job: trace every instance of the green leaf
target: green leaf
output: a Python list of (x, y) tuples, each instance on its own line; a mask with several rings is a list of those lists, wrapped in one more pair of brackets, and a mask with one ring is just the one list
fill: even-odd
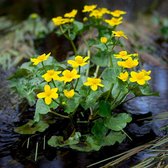
[(100, 90), (96, 90), (98, 91), (91, 91), (87, 97), (87, 94), (84, 100), (83, 98), (83, 102), (82, 100), (81, 104), (84, 109), (87, 109), (91, 107), (95, 107), (94, 106), (96, 103), (98, 98), (102, 95), (102, 91)]
[(126, 127), (127, 123), (131, 122), (132, 119), (130, 115), (125, 113), (121, 113), (116, 116), (114, 118), (113, 116), (109, 118), (108, 117), (105, 121), (105, 126), (110, 129), (114, 131), (120, 131), (124, 128)]
[(62, 147), (67, 145), (65, 143), (64, 145), (64, 140), (62, 136), (52, 136), (48, 141), (48, 145), (49, 145), (53, 147)]
[(74, 26), (74, 31), (77, 33), (83, 29), (83, 23), (78, 21), (75, 21), (73, 22)]
[(117, 78), (121, 70), (120, 68), (107, 68), (103, 71), (102, 76), (103, 79), (114, 83), (117, 82), (118, 78)]
[(103, 138), (106, 134), (108, 130), (108, 128), (104, 126), (104, 121), (101, 119), (95, 121), (93, 126), (91, 130), (92, 134), (99, 139), (103, 140), (102, 139), (102, 136)]
[(107, 136), (102, 139), (104, 139), (103, 144), (103, 146), (108, 146), (106, 145), (110, 146), (108, 145), (113, 145), (117, 142), (120, 143), (126, 138), (125, 134), (120, 133), (122, 132), (117, 132), (111, 131)]
[(36, 107), (34, 119), (37, 123), (39, 120), (39, 114), (46, 114), (50, 111), (50, 107), (44, 103), (43, 99), (38, 99), (36, 105)]
[(64, 112), (68, 113), (69, 114), (75, 112), (78, 106), (79, 106), (80, 100), (80, 96), (76, 95), (74, 97), (70, 99), (66, 98), (65, 103), (66, 103), (65, 106)]
[(22, 134), (35, 134), (37, 132), (44, 132), (49, 126), (49, 124), (47, 122), (43, 121), (42, 120), (38, 122), (34, 122), (33, 120), (29, 120), (29, 122), (19, 127), (15, 128), (15, 132)]
[(81, 136), (80, 132), (76, 132), (72, 135), (74, 136), (69, 137), (68, 139), (64, 141), (64, 138), (61, 136), (53, 136), (48, 140), (48, 144), (53, 147), (62, 147), (66, 146), (70, 145), (69, 146), (78, 144), (79, 142), (79, 140)]
[(139, 86), (134, 87), (131, 89), (135, 96), (159, 96), (159, 93), (158, 92), (154, 92), (152, 91), (150, 86), (148, 85), (141, 86), (137, 85)]
[(102, 67), (106, 67), (109, 63), (109, 58), (107, 52), (98, 52), (98, 53), (94, 55), (91, 59), (91, 60), (93, 63)]
[(19, 69), (14, 73), (15, 74), (11, 76), (7, 79), (12, 80), (13, 79), (14, 80), (15, 79), (16, 81), (16, 78), (20, 78), (24, 76), (27, 76), (29, 73), (30, 72), (26, 69)]
[(101, 52), (105, 51), (106, 49), (107, 51), (107, 48), (105, 44), (101, 43), (95, 45), (93, 46), (99, 49), (100, 49)]
[(111, 116), (111, 111), (109, 102), (102, 100), (99, 102), (99, 107), (98, 114), (102, 117), (107, 117)]

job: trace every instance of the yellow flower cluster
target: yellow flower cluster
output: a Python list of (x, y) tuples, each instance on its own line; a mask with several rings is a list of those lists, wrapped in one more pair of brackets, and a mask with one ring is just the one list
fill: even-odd
[(64, 25), (62, 24), (72, 23), (74, 21), (74, 17), (75, 17), (78, 11), (74, 9), (70, 12), (65, 14), (64, 13), (64, 18), (60, 16), (53, 18), (52, 19), (52, 20), (54, 24), (54, 25), (59, 26)]
[[(150, 75), (151, 71), (142, 70), (142, 71), (137, 72), (133, 71), (132, 70), (130, 74), (131, 76), (129, 80), (131, 82), (135, 82), (139, 84), (139, 85), (143, 85), (147, 83), (145, 82), (149, 80), (152, 78), (148, 75)], [(126, 81), (128, 80), (129, 76), (128, 72), (126, 71), (127, 72), (120, 73), (118, 77), (120, 79), (125, 82)]]
[(120, 17), (125, 14), (126, 14), (126, 12), (121, 10), (117, 10), (111, 11), (106, 8), (97, 8), (97, 5), (85, 5), (83, 10), (81, 11), (85, 13), (87, 12), (91, 12), (89, 14), (90, 17), (93, 17), (97, 19), (101, 19), (105, 14), (111, 15), (113, 17), (110, 19), (105, 19), (105, 22), (109, 24), (111, 26), (116, 26), (122, 23), (122, 19), (124, 18)]
[(118, 59), (122, 59), (122, 61), (118, 61), (117, 63), (119, 67), (120, 66), (124, 68), (131, 68), (135, 67), (139, 64), (137, 59), (132, 59), (132, 57), (137, 56), (139, 55), (136, 53), (132, 54), (128, 54), (127, 51), (123, 50), (125, 51), (121, 51), (117, 54), (114, 54), (114, 56)]
[[(71, 82), (76, 79), (80, 78), (80, 73), (79, 75), (76, 69), (76, 68), (81, 67), (86, 65), (89, 58), (88, 56), (87, 56), (83, 58), (82, 56), (78, 55), (73, 59), (75, 60), (68, 60), (67, 63), (71, 65), (73, 69), (71, 70), (66, 69), (63, 71), (57, 71), (53, 69), (49, 70), (43, 75), (42, 76), (47, 83), (48, 81), (48, 83), (52, 81), (52, 82), (57, 81), (63, 82), (66, 84), (67, 82)], [(49, 84), (46, 84), (44, 87), (44, 91), (40, 93), (37, 94), (37, 97), (40, 98), (44, 99), (45, 103), (48, 105), (50, 105), (51, 104), (53, 99), (57, 99), (58, 97), (58, 89), (57, 87), (53, 88), (51, 88)], [(102, 87), (105, 85), (101, 84), (101, 79), (99, 78), (87, 78), (87, 81), (83, 84), (86, 86), (90, 86), (93, 91), (95, 91), (99, 88), (97, 87)], [(35, 66), (36, 65), (41, 62), (47, 60), (50, 54), (50, 52), (48, 55), (44, 54), (35, 58), (31, 59), (31, 60)], [(73, 89), (68, 90), (64, 89), (63, 92), (64, 96), (68, 98), (68, 99), (72, 98), (75, 94), (75, 90)], [(63, 75), (60, 75), (61, 74)], [(55, 83), (54, 84), (55, 86)]]
[[(136, 67), (138, 64), (138, 60), (136, 59), (131, 58), (133, 57), (137, 57), (138, 55), (137, 53), (129, 54), (128, 55), (127, 51), (123, 50), (116, 54), (114, 54), (115, 58), (120, 59), (122, 59), (122, 61), (118, 61), (117, 63), (119, 67), (120, 66), (124, 68), (128, 68), (128, 69)], [(148, 75), (150, 75), (151, 71), (149, 71), (143, 70), (139, 72), (131, 71), (130, 75), (131, 75), (130, 79), (129, 80), (131, 82), (136, 82), (140, 85), (144, 85), (146, 82), (147, 81), (151, 79), (152, 78)], [(122, 72), (121, 72), (118, 77), (120, 79), (124, 82), (128, 80), (129, 77), (129, 73), (126, 71)]]

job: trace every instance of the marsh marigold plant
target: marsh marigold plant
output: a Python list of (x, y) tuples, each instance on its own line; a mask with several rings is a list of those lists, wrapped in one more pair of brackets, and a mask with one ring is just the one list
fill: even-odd
[[(124, 112), (119, 112), (115, 110), (118, 106), (124, 103), (128, 95), (132, 95), (133, 97), (151, 95), (150, 87), (148, 81), (151, 79), (149, 70), (141, 69), (137, 52), (131, 53), (124, 48), (123, 41), (129, 39), (124, 31), (117, 27), (123, 22), (123, 18), (126, 12), (121, 10), (117, 10), (111, 11), (105, 8), (98, 8), (96, 4), (92, 5), (87, 5), (80, 11), (73, 9), (62, 16), (57, 16), (52, 19), (53, 25), (57, 34), (65, 37), (71, 43), (71, 54), (66, 60), (59, 62), (53, 57), (51, 53), (34, 56), (28, 62), (23, 64), (11, 79), (13, 88), (18, 91), (22, 97), (27, 99), (30, 105), (34, 107), (35, 111), (33, 119), (25, 125), (16, 128), (15, 131), (24, 134), (33, 134), (37, 132), (44, 132), (47, 128), (51, 128), (54, 123), (60, 124), (60, 127), (54, 129), (51, 134), (46, 135), (48, 145), (55, 147), (63, 147), (67, 146), (77, 150), (86, 151), (99, 150), (102, 146), (112, 145), (116, 143), (120, 143), (126, 138), (130, 138), (125, 131), (127, 124), (131, 122), (131, 115)], [(84, 17), (84, 22), (75, 20), (77, 14), (83, 11)], [(64, 123), (69, 127), (63, 127)], [(80, 43), (76, 41), (81, 38)], [(97, 32), (92, 35), (91, 32)]]

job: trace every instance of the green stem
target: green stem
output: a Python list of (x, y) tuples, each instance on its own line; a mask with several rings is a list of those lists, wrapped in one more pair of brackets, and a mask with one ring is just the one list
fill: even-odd
[(77, 123), (83, 124), (90, 123), (88, 121), (77, 121)]
[(115, 104), (116, 104), (118, 98), (121, 92), (122, 91), (119, 91), (115, 99), (114, 100), (111, 104), (111, 106)]
[(52, 82), (55, 88), (56, 87), (57, 87), (53, 79), (52, 78)]
[(27, 140), (27, 150), (29, 148), (30, 140), (30, 136)]
[[(61, 25), (60, 28), (60, 29), (62, 33), (65, 37), (66, 38), (70, 41), (72, 47), (75, 54), (76, 55), (77, 54), (77, 50), (75, 45), (73, 41), (72, 39), (71, 41), (71, 37), (70, 39), (69, 35), (66, 35)], [(70, 33), (68, 28), (68, 34)]]
[(122, 104), (127, 102), (137, 97), (138, 96), (134, 96), (122, 102)]
[(46, 136), (44, 136), (43, 139), (43, 150), (45, 150), (46, 144)]
[(88, 49), (87, 57), (88, 56), (89, 57), (88, 66), (89, 66), (86, 72), (86, 77), (90, 76), (89, 75), (90, 63), (90, 49)]
[(38, 142), (36, 142), (36, 146), (35, 155), (35, 161), (37, 161), (38, 151)]
[(71, 117), (63, 115), (53, 111), (51, 111), (49, 112), (60, 117), (69, 119)]
[(60, 105), (61, 104), (54, 99), (52, 99), (56, 104)]
[(97, 64), (96, 69), (94, 75), (95, 79), (97, 77), (100, 66), (98, 65)]
[(104, 100), (107, 101), (112, 91), (114, 84), (112, 83), (107, 95), (106, 99)]
[(132, 141), (132, 138), (122, 129), (121, 131)]
[[(75, 85), (74, 89), (75, 91), (78, 84), (79, 80), (79, 78), (78, 78)], [(79, 74), (80, 76), (81, 67), (79, 65)]]
[(112, 58), (111, 54), (110, 57), (110, 67), (113, 67)]
[(42, 67), (43, 67), (45, 71), (47, 71), (45, 66), (43, 62), (40, 63), (42, 63)]

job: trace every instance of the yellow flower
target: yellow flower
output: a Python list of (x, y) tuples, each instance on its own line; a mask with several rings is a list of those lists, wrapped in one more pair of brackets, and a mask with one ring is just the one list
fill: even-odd
[(102, 84), (101, 83), (101, 79), (99, 78), (87, 78), (87, 81), (83, 84), (86, 86), (90, 86), (93, 91), (96, 91), (98, 88), (98, 86), (103, 87), (105, 86)]
[(65, 14), (64, 17), (70, 18), (74, 18), (76, 16), (77, 12), (77, 10), (73, 9), (75, 10), (73, 10), (70, 12)]
[(98, 9), (92, 10), (90, 14), (89, 15), (90, 17), (101, 18), (104, 14), (108, 14), (109, 13), (108, 9), (104, 8), (100, 8)]
[(59, 16), (55, 18), (52, 18), (53, 23), (57, 26), (59, 26), (63, 24), (63, 18), (60, 16)]
[(147, 71), (143, 69), (144, 70), (140, 70), (146, 75), (150, 75), (151, 73), (150, 69), (149, 71)]
[(59, 26), (64, 24), (73, 22), (75, 20), (72, 18), (63, 18), (60, 16), (59, 16), (55, 18), (52, 18), (52, 20), (54, 24), (54, 25)]
[(73, 68), (77, 68), (77, 67), (86, 65), (88, 63), (86, 61), (90, 58), (88, 56), (84, 58), (81, 56), (77, 55), (75, 58), (75, 60), (70, 60), (66, 61), (68, 62), (68, 64), (72, 65)]
[(97, 9), (95, 10), (94, 10), (88, 15), (91, 17), (100, 18), (104, 15)]
[(36, 13), (32, 13), (30, 16), (31, 19), (36, 19), (40, 16)]
[(121, 10), (114, 10), (116, 11), (112, 11), (111, 14), (112, 15), (115, 17), (120, 17), (122, 15), (126, 14), (126, 12)]
[(116, 26), (122, 23), (122, 19), (124, 18), (120, 17), (118, 18), (113, 18), (109, 20), (106, 19), (105, 22), (109, 24), (111, 26)]
[(135, 59), (134, 61), (131, 57), (126, 60), (124, 61), (119, 61), (117, 62), (118, 66), (120, 66), (126, 68), (132, 68), (137, 66), (138, 64), (138, 60)]
[(150, 71), (146, 72), (148, 71), (143, 70), (139, 72), (132, 71), (131, 74), (130, 82), (131, 81), (132, 82), (136, 82), (140, 85), (144, 85), (146, 82), (147, 81), (151, 79), (151, 77), (149, 75)]
[(63, 91), (65, 96), (68, 98), (72, 98), (74, 95), (75, 94), (74, 89), (70, 89), (72, 90), (67, 91), (69, 90), (65, 90)]
[(123, 31), (112, 31), (113, 35), (116, 37), (125, 37), (123, 38), (128, 39), (126, 35), (125, 35)]
[(129, 58), (131, 55), (126, 52), (128, 51), (123, 50), (125, 51), (121, 51), (117, 54), (115, 54), (113, 55), (117, 58), (125, 59), (124, 60)]
[(103, 44), (107, 43), (107, 40), (109, 40), (105, 37), (101, 37), (100, 39), (101, 43), (105, 43)]
[(84, 22), (88, 21), (88, 19), (89, 18), (85, 17), (83, 19)]
[(61, 78), (57, 75), (61, 73), (61, 71), (56, 71), (52, 69), (53, 70), (48, 70), (47, 73), (45, 73), (42, 77), (46, 80), (44, 81), (50, 82), (52, 80), (58, 80)]
[(49, 53), (46, 55), (45, 53), (41, 55), (36, 58), (32, 58), (30, 59), (32, 63), (33, 61), (33, 65), (37, 65), (42, 62), (46, 60), (47, 60), (51, 53)]
[(98, 6), (96, 5), (85, 5), (83, 10), (81, 11), (84, 12), (89, 12), (93, 10)]
[(50, 103), (51, 105), (52, 99), (57, 99), (58, 97), (58, 93), (57, 95), (58, 88), (53, 88), (51, 89), (49, 85), (45, 85), (44, 90), (45, 91), (38, 94), (37, 95), (38, 98), (44, 98), (45, 102), (48, 106)]
[(128, 76), (128, 72), (126, 71), (127, 72), (120, 73), (118, 77), (120, 79), (125, 82), (126, 80), (127, 82)]
[(76, 79), (80, 77), (81, 76), (77, 74), (77, 70), (75, 69), (71, 70), (73, 71), (68, 70), (64, 70), (62, 74), (64, 75), (61, 77), (61, 81), (64, 81), (64, 83), (69, 82), (70, 82), (74, 79)]

